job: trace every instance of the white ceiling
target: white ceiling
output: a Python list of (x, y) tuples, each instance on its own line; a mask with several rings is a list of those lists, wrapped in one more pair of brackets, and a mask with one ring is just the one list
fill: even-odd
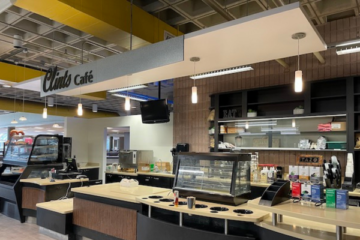
[[(129, 78), (129, 85), (141, 84), (153, 82), (165, 79), (174, 78), (192, 75), (194, 70), (193, 64), (189, 59), (194, 56), (200, 57), (201, 61), (196, 64), (196, 73), (200, 73), (232, 67), (239, 66), (297, 55), (297, 42), (290, 37), (295, 33), (304, 31), (307, 35), (305, 39), (300, 40), (300, 53), (304, 54), (326, 50), (326, 45), (312, 24), (307, 18), (299, 4), (299, 3), (292, 4), (270, 10), (232, 21), (185, 35), (184, 46), (184, 61), (145, 71), (132, 74)], [(81, 93), (87, 93), (123, 87), (127, 84), (126, 77), (119, 77), (110, 80), (81, 87)], [(79, 90), (75, 89), (59, 93), (70, 96), (78, 94)]]

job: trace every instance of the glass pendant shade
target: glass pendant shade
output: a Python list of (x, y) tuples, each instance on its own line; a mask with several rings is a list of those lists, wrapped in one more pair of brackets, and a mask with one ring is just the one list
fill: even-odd
[(11, 124), (17, 124), (18, 123), (14, 118), (11, 122)]
[(299, 70), (295, 72), (295, 92), (302, 92), (303, 88), (302, 72), (303, 71)]
[(131, 106), (130, 103), (130, 98), (127, 96), (125, 99), (125, 109), (126, 111), (130, 111)]
[(78, 116), (82, 116), (83, 114), (83, 110), (82, 105), (80, 102), (78, 105), (77, 114)]
[(21, 121), (26, 121), (28, 119), (26, 117), (22, 116), (18, 119)]
[(195, 86), (192, 87), (192, 92), (191, 99), (193, 104), (196, 104), (198, 102), (197, 87)]
[(47, 118), (47, 108), (44, 108), (43, 111), (42, 117), (45, 119)]

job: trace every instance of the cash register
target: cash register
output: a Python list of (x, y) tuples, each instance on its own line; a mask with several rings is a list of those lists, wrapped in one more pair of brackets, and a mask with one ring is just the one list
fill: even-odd
[(60, 170), (56, 170), (53, 176), (56, 179), (65, 179), (72, 178), (70, 179), (77, 178), (82, 175), (81, 174), (78, 170), (76, 162), (76, 156), (72, 157), (74, 158), (68, 158), (64, 161), (66, 165), (66, 167), (65, 168)]

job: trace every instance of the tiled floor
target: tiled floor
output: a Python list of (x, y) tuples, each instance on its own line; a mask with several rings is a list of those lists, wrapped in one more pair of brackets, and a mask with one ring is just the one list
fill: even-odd
[(24, 223), (22, 224), (18, 221), (0, 214), (0, 240), (53, 240), (53, 238), (48, 237), (39, 233), (39, 228), (36, 224)]

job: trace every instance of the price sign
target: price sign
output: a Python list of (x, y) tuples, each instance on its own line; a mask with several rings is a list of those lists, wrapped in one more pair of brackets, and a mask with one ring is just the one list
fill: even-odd
[(300, 155), (297, 160), (297, 165), (306, 165), (321, 166), (323, 163), (323, 156), (321, 155)]

